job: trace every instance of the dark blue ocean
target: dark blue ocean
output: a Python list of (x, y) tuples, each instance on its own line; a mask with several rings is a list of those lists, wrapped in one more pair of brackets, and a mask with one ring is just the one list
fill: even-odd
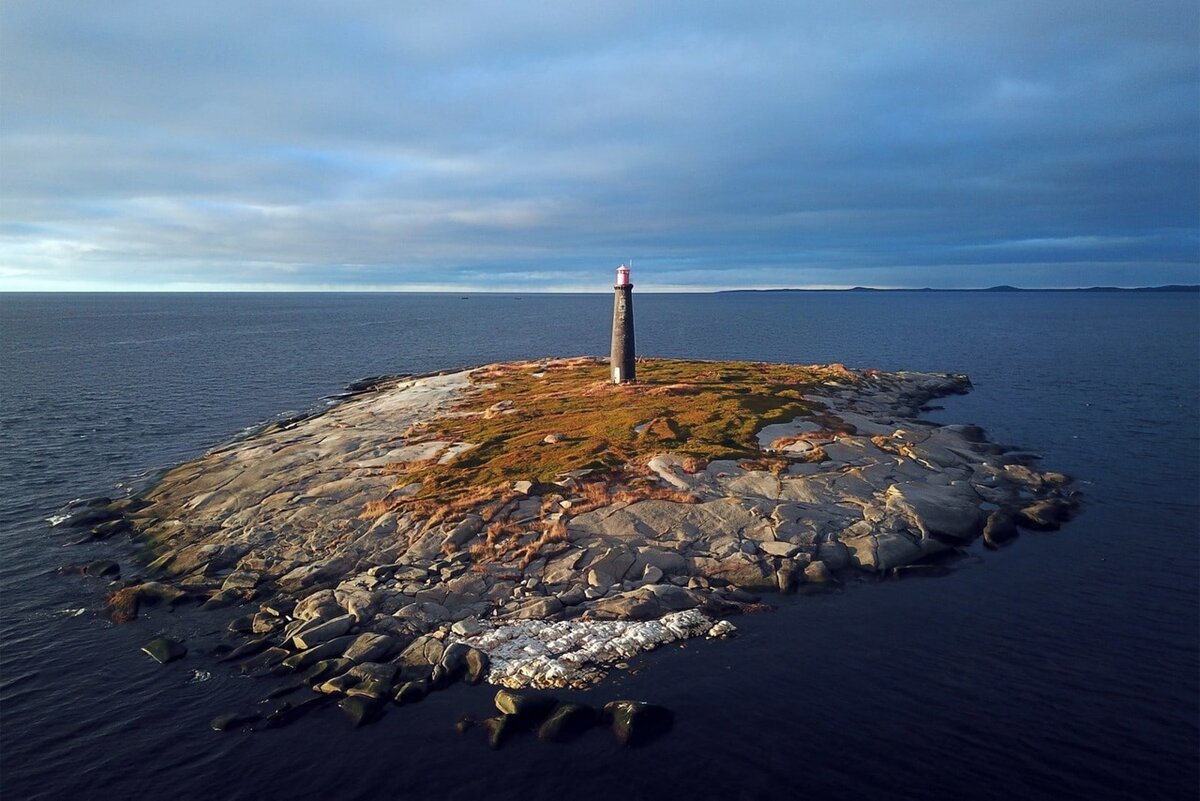
[(71, 497), (116, 494), (273, 416), (310, 409), (354, 379), (383, 373), (420, 372), (518, 358), (606, 353), (611, 306), (608, 295), (0, 295), (0, 793), (6, 799), (574, 799), (1195, 799), (1200, 775), (1200, 294), (948, 293), (638, 294), (636, 312), (639, 355), (843, 363), (857, 367), (968, 372), (976, 389), (930, 415), (941, 422), (977, 422), (994, 440), (1042, 453), (1045, 467), (1075, 475), (1087, 499), (1083, 514), (1057, 533), (1027, 533), (1010, 549), (973, 554), (947, 578), (851, 585), (834, 594), (781, 599), (777, 612), (738, 619), (739, 639), (660, 649), (582, 697), (643, 697), (676, 710), (675, 731), (643, 749), (621, 750), (600, 730), (564, 747), (521, 737), (496, 753), (452, 728), (461, 713), (487, 711), (488, 688), (456, 687), (353, 731), (332, 707), (286, 728), (258, 733), (214, 733), (208, 720), (261, 699), (266, 687), (198, 653), (161, 667), (137, 650), (160, 631), (201, 644), (214, 641), (224, 621), (192, 609), (162, 610), (119, 628), (93, 613), (106, 589), (99, 580), (54, 574), (59, 565), (112, 557), (135, 573), (129, 541), (73, 546), (44, 520)]

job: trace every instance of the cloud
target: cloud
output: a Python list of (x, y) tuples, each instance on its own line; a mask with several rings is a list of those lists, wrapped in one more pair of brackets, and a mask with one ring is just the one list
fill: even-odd
[(640, 287), (849, 285), (1136, 284), (1200, 281), (1200, 60), (1195, 47), (1200, 21), (1195, 3), (892, 3), (859, 1), (846, 3), (466, 4), (326, 3), (170, 5), (6, 4), (0, 8), (0, 93), (5, 111), (0, 143), (0, 289), (102, 287), (604, 289), (615, 261), (635, 257)]

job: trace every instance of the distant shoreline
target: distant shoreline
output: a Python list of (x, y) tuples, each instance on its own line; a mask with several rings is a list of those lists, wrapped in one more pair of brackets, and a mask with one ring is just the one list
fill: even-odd
[[(584, 290), (538, 291), (449, 289), (445, 290), (420, 290), (386, 289), (372, 290), (350, 289), (227, 289), (218, 290), (156, 289), (87, 289), (83, 290), (13, 289), (0, 289), (0, 297), (67, 295), (87, 296), (104, 295), (404, 295), (457, 296), (464, 299), (474, 296), (493, 296), (602, 295), (606, 297), (612, 293)], [(693, 295), (759, 293), (1062, 293), (1200, 293), (1200, 284), (1188, 285), (1171, 285), (1140, 287), (1095, 286), (1091, 287), (1027, 288), (1004, 285), (984, 288), (879, 288), (858, 286), (850, 288), (796, 288), (708, 289), (661, 289), (642, 288), (638, 294), (684, 294)]]
[(981, 293), (1052, 292), (1095, 293), (1116, 293), (1133, 292), (1138, 293), (1155, 292), (1190, 293), (1200, 292), (1200, 285), (1168, 285), (1149, 287), (1125, 287), (1105, 286), (1066, 288), (1024, 288), (1005, 285), (982, 288), (891, 288), (884, 289), (860, 286), (847, 289), (815, 289), (793, 288), (718, 290), (716, 294), (748, 293), (755, 292), (854, 292), (869, 293), (892, 292), (936, 292)]

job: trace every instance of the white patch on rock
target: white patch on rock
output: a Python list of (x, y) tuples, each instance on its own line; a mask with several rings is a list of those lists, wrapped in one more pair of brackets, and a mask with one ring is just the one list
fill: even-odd
[[(482, 633), (453, 639), (486, 652), (490, 659), (489, 682), (512, 688), (532, 686), (542, 688), (586, 685), (605, 676), (606, 668), (663, 644), (696, 636), (710, 635), (720, 625), (695, 609), (666, 614), (657, 620), (643, 621), (586, 621), (578, 620), (554, 622), (539, 620), (522, 621), (496, 626), (481, 620)], [(731, 623), (719, 631), (725, 633), (733, 629)]]

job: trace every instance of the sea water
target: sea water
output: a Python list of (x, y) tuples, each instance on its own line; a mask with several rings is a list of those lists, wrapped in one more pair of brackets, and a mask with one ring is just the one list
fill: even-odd
[(578, 698), (590, 703), (635, 696), (676, 710), (675, 731), (643, 749), (622, 750), (600, 730), (564, 747), (519, 737), (498, 752), (452, 728), (459, 715), (489, 710), (489, 688), (455, 687), (352, 731), (332, 707), (275, 731), (217, 733), (207, 721), (260, 700), (265, 687), (198, 653), (161, 667), (137, 650), (159, 632), (195, 642), (215, 637), (225, 619), (193, 609), (153, 610), (133, 624), (116, 627), (94, 612), (106, 590), (101, 580), (55, 574), (59, 566), (110, 557), (137, 571), (127, 540), (67, 547), (71, 535), (46, 523), (65, 500), (119, 494), (271, 417), (319, 407), (349, 382), (368, 375), (429, 371), (514, 359), (606, 353), (611, 312), (610, 295), (145, 295), (1, 295), (0, 308), (0, 788), (5, 798), (434, 798), (822, 798), (1195, 798), (1197, 785), (1200, 600), (1200, 295), (1171, 293), (903, 293), (803, 292), (636, 296), (639, 355), (777, 361), (970, 373), (975, 391), (943, 401), (933, 420), (981, 424), (993, 440), (1041, 453), (1044, 468), (1075, 475), (1086, 499), (1083, 514), (1057, 533), (1028, 533), (1002, 552), (974, 550), (952, 575), (940, 579), (854, 584), (830, 595), (767, 599), (780, 605), (774, 613), (739, 618), (739, 638), (660, 649)]

